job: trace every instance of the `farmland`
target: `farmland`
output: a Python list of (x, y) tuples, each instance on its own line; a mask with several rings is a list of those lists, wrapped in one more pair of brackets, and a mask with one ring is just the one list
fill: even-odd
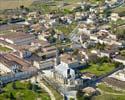
[(24, 5), (26, 7), (30, 6), (32, 4), (33, 0), (0, 0), (0, 10), (6, 9), (17, 8), (21, 6), (22, 5)]

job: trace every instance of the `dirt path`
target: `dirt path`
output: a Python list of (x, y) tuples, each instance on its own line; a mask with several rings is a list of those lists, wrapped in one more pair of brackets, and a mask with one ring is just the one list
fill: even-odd
[(40, 84), (42, 88), (43, 87), (44, 88), (47, 93), (48, 91), (48, 93), (50, 96), (51, 100), (56, 100), (55, 97), (50, 89), (45, 85), (41, 82)]
[(43, 81), (38, 80), (40, 86), (44, 89), (45, 89), (45, 90), (49, 95), (51, 99), (52, 100), (56, 100), (55, 96), (54, 95), (50, 89), (43, 83), (41, 82)]
[[(39, 86), (45, 90), (49, 95), (51, 99), (52, 100), (56, 100), (55, 96), (54, 95), (50, 89), (42, 82), (40, 77), (38, 75), (37, 77), (37, 81)], [(30, 79), (33, 83), (35, 81), (35, 77), (33, 77)]]

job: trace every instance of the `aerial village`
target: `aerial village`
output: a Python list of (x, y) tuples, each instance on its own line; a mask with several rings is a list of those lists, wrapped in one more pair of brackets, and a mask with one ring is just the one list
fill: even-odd
[[(22, 4), (19, 8), (0, 10), (0, 100), (125, 100), (125, 0), (92, 0), (93, 2), (85, 0), (34, 0), (32, 7), (26, 7)], [(29, 94), (29, 98), (30, 99), (25, 99), (25, 93), (20, 95), (17, 84), (22, 84), (22, 89), (25, 84), (29, 84), (30, 88), (34, 88), (33, 90), (36, 91), (38, 90), (32, 86), (37, 86), (43, 89), (44, 92), (40, 92), (38, 91), (38, 95), (31, 98), (30, 97), (33, 94)], [(13, 90), (18, 92), (18, 94), (13, 94), (16, 92), (8, 92), (9, 94), (6, 93), (7, 90), (11, 91)], [(95, 1), (97, 3), (92, 3)], [(10, 87), (14, 89), (11, 90)], [(44, 95), (44, 93), (49, 93)]]

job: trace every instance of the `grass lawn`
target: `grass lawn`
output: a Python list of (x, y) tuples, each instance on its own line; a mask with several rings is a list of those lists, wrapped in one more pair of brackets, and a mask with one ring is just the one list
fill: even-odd
[(12, 50), (6, 47), (4, 47), (0, 45), (0, 52), (7, 52)]
[(125, 24), (125, 20), (117, 20), (116, 23), (117, 25), (121, 25), (120, 26)]
[[(107, 84), (101, 83), (103, 84), (98, 84), (100, 85), (96, 86), (104, 92), (100, 95), (94, 97), (94, 100), (125, 100), (125, 92), (118, 90), (113, 89), (113, 88), (106, 85)], [(111, 94), (110, 95), (110, 93), (111, 93)]]
[(98, 76), (104, 74), (105, 74), (111, 71), (115, 68), (115, 65), (111, 63), (104, 63), (102, 64), (90, 64), (90, 66), (84, 69), (80, 70), (82, 72), (89, 72), (94, 74)]
[(18, 81), (16, 83), (16, 89), (13, 89), (13, 83), (10, 83), (6, 86), (5, 86), (3, 90), (6, 91), (4, 93), (0, 94), (0, 100), (10, 100), (10, 94), (12, 93), (15, 99), (13, 100), (36, 100), (37, 98), (41, 98), (38, 100), (50, 100), (50, 98), (48, 94), (42, 89), (40, 87), (39, 92), (31, 91), (33, 90), (28, 89), (28, 82), (23, 83)]
[(118, 95), (120, 96), (116, 95), (107, 94), (104, 94), (94, 97), (94, 100), (125, 100), (125, 95)]
[(97, 87), (102, 90), (108, 92), (112, 93), (125, 94), (125, 92), (118, 90), (112, 88), (114, 87), (110, 87), (104, 83), (102, 83), (97, 86)]

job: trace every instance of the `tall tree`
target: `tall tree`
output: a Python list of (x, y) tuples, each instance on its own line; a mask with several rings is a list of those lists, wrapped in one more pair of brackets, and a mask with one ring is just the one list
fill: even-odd
[(15, 98), (13, 94), (12, 93), (11, 91), (10, 94), (10, 100), (15, 100)]
[(18, 88), (16, 86), (16, 83), (14, 81), (12, 84), (12, 88), (14, 89)]

